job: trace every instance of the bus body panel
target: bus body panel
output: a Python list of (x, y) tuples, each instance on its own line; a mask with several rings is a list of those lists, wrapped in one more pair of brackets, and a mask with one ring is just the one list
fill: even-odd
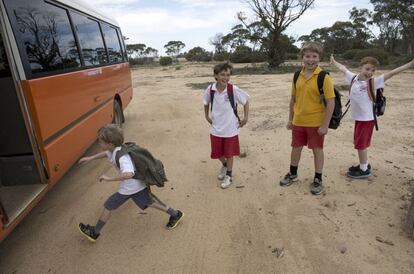
[(35, 79), (28, 81), (28, 85), (30, 89), (30, 95), (34, 109), (31, 111), (36, 114), (40, 129), (40, 135), (42, 140), (46, 145), (58, 137), (60, 131), (65, 127), (70, 125), (92, 110), (99, 107), (109, 99), (114, 98), (114, 94), (118, 94), (125, 90), (132, 85), (129, 74), (130, 69), (128, 64), (124, 63), (74, 72), (70, 73)]

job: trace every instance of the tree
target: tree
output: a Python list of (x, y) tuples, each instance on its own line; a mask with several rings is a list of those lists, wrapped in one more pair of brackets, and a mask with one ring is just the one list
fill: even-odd
[(146, 49), (146, 45), (141, 43), (137, 43), (139, 44), (127, 44), (126, 46), (128, 55), (131, 57), (142, 57), (144, 54)]
[[(374, 22), (384, 27), (388, 26), (392, 28), (387, 31), (388, 34), (392, 34), (396, 30), (395, 26), (399, 26), (399, 35), (401, 36), (403, 44), (405, 48), (404, 51), (409, 54), (414, 54), (414, 0), (402, 0), (398, 1), (394, 0), (369, 0), (374, 6)], [(387, 25), (381, 23), (382, 18), (386, 18)], [(392, 27), (394, 30), (393, 32)]]
[(221, 33), (217, 33), (215, 36), (209, 39), (209, 43), (215, 47), (215, 53), (221, 53), (226, 51), (225, 45), (223, 43), (223, 34)]
[(170, 56), (174, 56), (175, 57), (179, 55), (181, 50), (185, 47), (185, 44), (183, 42), (179, 41), (169, 41), (164, 47), (166, 50), (166, 54)]
[(204, 62), (213, 60), (212, 59), (212, 55), (209, 51), (208, 53), (204, 48), (198, 47), (196, 47), (190, 50), (189, 50), (185, 57), (188, 61), (204, 61)]
[[(259, 38), (262, 42), (263, 46), (266, 50), (268, 58), (269, 68), (275, 68), (285, 61), (285, 57), (286, 49), (281, 46), (280, 40), (282, 34), (290, 24), (300, 18), (307, 9), (311, 8), (315, 0), (245, 0), (249, 5), (255, 15), (256, 19), (255, 22), (264, 29), (263, 36)], [(252, 25), (247, 22), (247, 19), (243, 13), (238, 13), (238, 19), (248, 28)]]

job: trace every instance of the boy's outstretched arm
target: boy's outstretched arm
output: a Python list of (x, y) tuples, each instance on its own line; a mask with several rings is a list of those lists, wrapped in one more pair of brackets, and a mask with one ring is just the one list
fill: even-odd
[(114, 176), (101, 175), (99, 178), (100, 183), (101, 182), (106, 181), (121, 181), (133, 178), (134, 174), (134, 172), (123, 172), (125, 173), (120, 173)]
[(397, 74), (401, 72), (410, 68), (414, 68), (414, 59), (408, 63), (390, 71), (384, 74), (384, 81), (385, 81)]
[(249, 107), (249, 101), (246, 101), (245, 105), (243, 106), (244, 110), (244, 115), (243, 119), (239, 122), (239, 127), (243, 127), (247, 122), (248, 121)]
[(342, 64), (338, 62), (334, 59), (333, 54), (331, 54), (330, 59), (330, 64), (333, 65), (338, 68), (341, 72), (345, 73), (347, 70), (347, 68)]
[(78, 164), (86, 163), (92, 160), (104, 158), (108, 157), (107, 156), (105, 151), (98, 153), (94, 155), (86, 157), (82, 157), (78, 162)]

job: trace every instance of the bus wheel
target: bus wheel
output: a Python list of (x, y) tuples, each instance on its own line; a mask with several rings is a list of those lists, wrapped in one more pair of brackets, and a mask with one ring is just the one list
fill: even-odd
[(120, 104), (116, 99), (114, 102), (113, 123), (121, 127), (122, 127), (123, 117), (122, 108)]

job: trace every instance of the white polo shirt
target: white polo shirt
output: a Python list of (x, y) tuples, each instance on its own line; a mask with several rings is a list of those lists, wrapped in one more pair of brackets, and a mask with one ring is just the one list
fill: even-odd
[[(212, 89), (215, 91), (214, 96), (213, 106), (211, 114), (212, 123), (211, 130), (211, 134), (218, 137), (231, 137), (235, 136), (239, 134), (239, 123), (237, 118), (234, 113), (229, 100), (227, 92), (227, 86), (221, 93), (217, 91), (216, 83), (214, 83)], [(236, 105), (237, 104), (245, 105), (248, 99), (249, 95), (244, 91), (237, 87), (238, 86), (233, 85), (233, 93)], [(209, 105), (210, 101), (210, 84), (204, 92), (203, 97), (203, 102), (205, 106)]]
[[(350, 104), (351, 116), (353, 120), (360, 121), (370, 121), (374, 120), (373, 113), (373, 103), (370, 98), (368, 94), (368, 80), (359, 80), (359, 73), (355, 79), (351, 87), (350, 94)], [(384, 79), (384, 74), (374, 78), (374, 95), (376, 95), (376, 89), (383, 88), (385, 84)], [(346, 82), (350, 85), (355, 74), (347, 70), (345, 74), (345, 78)]]
[[(121, 148), (120, 146), (116, 147), (112, 153), (110, 151), (106, 151), (107, 156), (112, 164), (114, 165), (117, 170), (121, 173), (133, 172), (135, 175), (135, 167), (133, 162), (129, 154), (122, 155), (119, 160), (120, 168), (117, 167), (115, 158), (116, 154)], [(125, 195), (130, 195), (138, 192), (146, 188), (146, 184), (140, 180), (131, 178), (132, 179), (122, 180), (119, 186), (118, 193)]]

